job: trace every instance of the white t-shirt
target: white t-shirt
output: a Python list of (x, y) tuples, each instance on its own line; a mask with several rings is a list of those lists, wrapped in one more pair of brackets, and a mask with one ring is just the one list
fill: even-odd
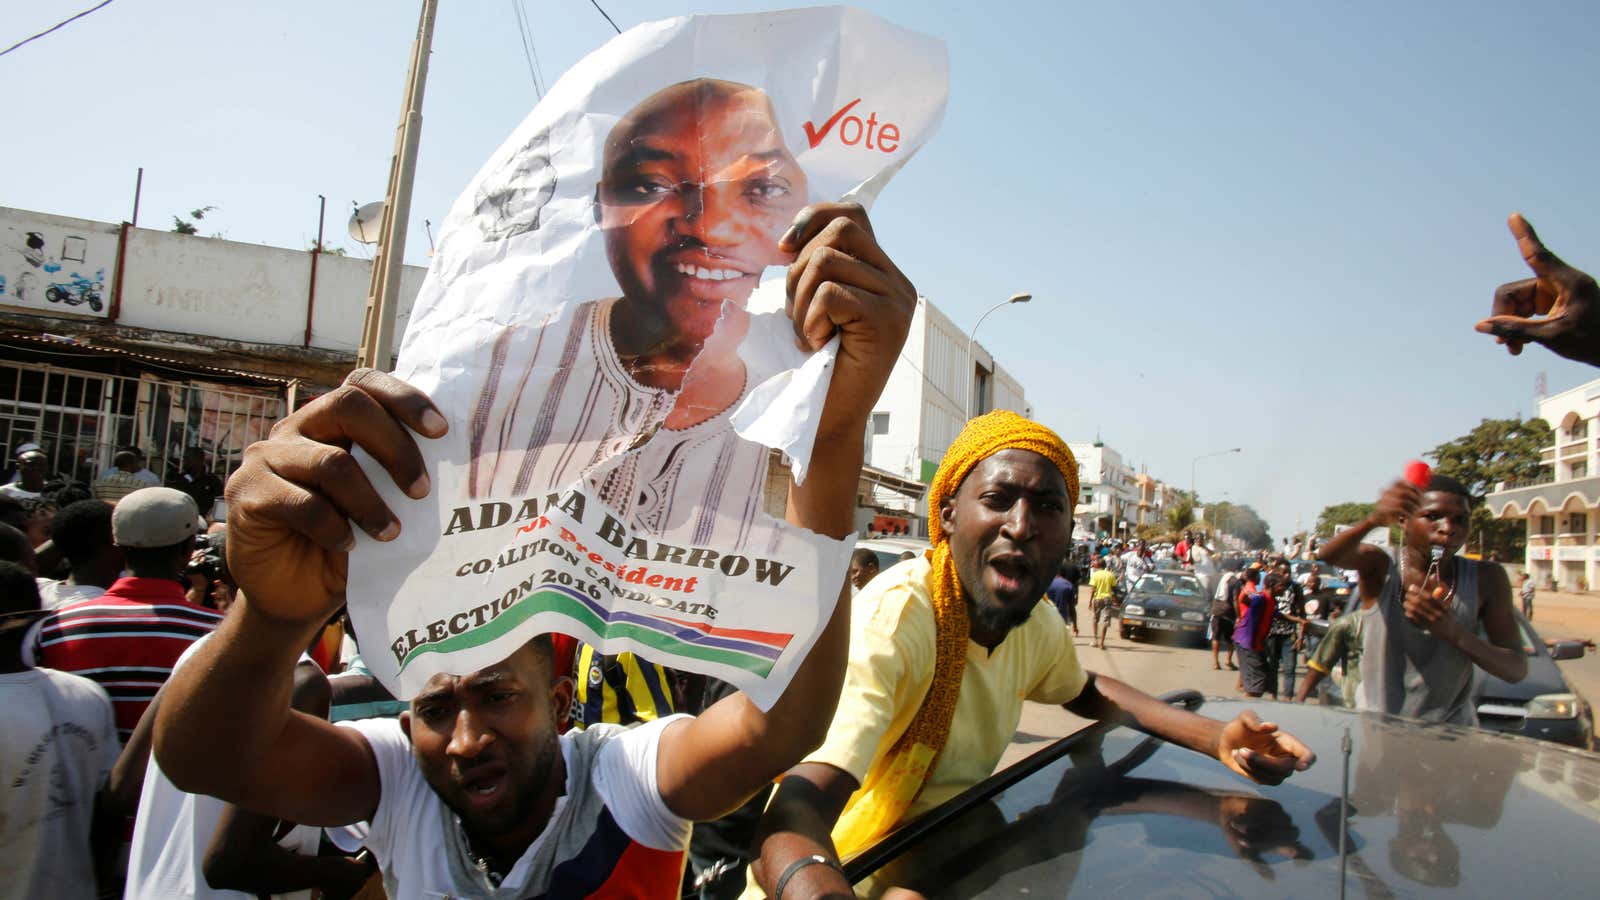
[(61, 580), (38, 578), (37, 582), (42, 608), (46, 610), (56, 610), (67, 604), (81, 600), (98, 598), (106, 592), (106, 588), (92, 585), (81, 585), (74, 583), (71, 579)]
[(38, 499), (42, 496), (41, 492), (30, 491), (23, 488), (19, 481), (3, 485), (0, 485), (0, 492), (6, 493), (19, 500), (31, 500)]
[(104, 690), (90, 679), (50, 669), (38, 668), (0, 675), (0, 874), (0, 897), (94, 898), (97, 890), (89, 838), (96, 795), (107, 779), (120, 751), (110, 700)]
[[(166, 777), (153, 754), (148, 760), (129, 856), (124, 900), (167, 900), (171, 898), (193, 898), (197, 900), (254, 900), (255, 894), (210, 888), (203, 873), (204, 858), (226, 804), (216, 798), (182, 792)], [(278, 841), (279, 845), (298, 853), (314, 856), (320, 843), (321, 829), (309, 826), (296, 826)], [(190, 644), (174, 665), (173, 674), (209, 639), (208, 635)], [(310, 900), (310, 889), (271, 896), (285, 900)], [(301, 660), (309, 662), (309, 656), (302, 655)]]
[[(595, 819), (606, 812), (625, 837), (646, 849), (644, 855), (681, 854), (688, 844), (692, 823), (672, 813), (660, 796), (656, 780), (656, 754), (661, 731), (682, 716), (672, 716), (627, 729), (601, 725), (563, 735), (560, 740), (567, 775), (566, 790), (558, 800), (548, 824), (505, 876), (499, 888), (509, 897), (543, 895), (554, 865), (587, 866), (595, 860), (575, 858), (598, 841), (585, 839), (599, 832)], [(458, 820), (428, 784), (396, 719), (368, 719), (338, 723), (362, 733), (374, 753), (382, 791), (365, 843), (381, 865), (388, 897), (395, 900), (481, 895), (488, 884), (462, 849), (465, 842)], [(675, 864), (681, 876), (681, 857)]]
[[(143, 468), (132, 475), (147, 486), (161, 486), (161, 478), (147, 468)], [(118, 467), (112, 466), (102, 472), (98, 477), (103, 478), (108, 477), (116, 473), (121, 471)]]

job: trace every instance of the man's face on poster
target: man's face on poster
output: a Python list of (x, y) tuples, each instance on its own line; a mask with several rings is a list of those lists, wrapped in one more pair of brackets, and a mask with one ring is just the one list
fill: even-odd
[(659, 306), (681, 336), (702, 342), (716, 325), (724, 299), (744, 304), (765, 268), (790, 261), (777, 249), (778, 240), (807, 200), (806, 176), (784, 143), (769, 100), (763, 92), (747, 86), (705, 79), (669, 87), (640, 103), (615, 126), (608, 138), (598, 197), (609, 262), (625, 296)]

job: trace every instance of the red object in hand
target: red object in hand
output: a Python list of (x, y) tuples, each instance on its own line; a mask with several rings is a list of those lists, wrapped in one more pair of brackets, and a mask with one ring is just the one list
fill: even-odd
[(1405, 467), (1403, 476), (1406, 481), (1420, 490), (1425, 489), (1431, 477), (1431, 467), (1426, 463), (1420, 460), (1411, 460)]

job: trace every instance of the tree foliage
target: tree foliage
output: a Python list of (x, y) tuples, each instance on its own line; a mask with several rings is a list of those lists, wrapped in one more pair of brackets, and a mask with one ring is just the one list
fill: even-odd
[(1321, 537), (1331, 537), (1335, 532), (1336, 526), (1352, 526), (1373, 512), (1376, 503), (1368, 502), (1347, 502), (1327, 506), (1319, 513), (1315, 526), (1315, 534)]
[(1234, 504), (1227, 501), (1220, 501), (1208, 505), (1206, 509), (1206, 519), (1217, 531), (1234, 535), (1252, 549), (1271, 549), (1272, 543), (1268, 525), (1252, 507), (1246, 504)]
[(1484, 505), (1487, 494), (1494, 490), (1497, 483), (1532, 479), (1546, 473), (1540, 462), (1540, 450), (1554, 443), (1551, 427), (1542, 418), (1525, 419), (1484, 419), (1467, 434), (1439, 445), (1426, 455), (1435, 461), (1435, 472), (1455, 478), (1465, 485), (1472, 499), (1474, 542), (1479, 552), (1507, 559), (1521, 557), (1525, 543), (1525, 530), (1520, 520), (1495, 520)]
[(199, 232), (195, 222), (202, 220), (208, 213), (218, 210), (215, 206), (208, 205), (192, 210), (189, 215), (189, 219), (173, 216), (174, 226), (172, 231), (179, 234), (194, 235)]
[(1193, 506), (1186, 501), (1182, 501), (1170, 508), (1166, 511), (1164, 523), (1168, 530), (1175, 532), (1181, 531), (1190, 525), (1193, 520)]

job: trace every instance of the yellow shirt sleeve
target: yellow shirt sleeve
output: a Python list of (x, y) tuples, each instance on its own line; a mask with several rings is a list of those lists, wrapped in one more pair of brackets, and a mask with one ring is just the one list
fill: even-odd
[(873, 761), (903, 733), (931, 684), (937, 635), (931, 603), (925, 589), (927, 562), (919, 558), (885, 572), (902, 577), (878, 577), (853, 599), (850, 654), (839, 704), (823, 745), (804, 760), (834, 766), (853, 776), (859, 784), (865, 781)]
[(1039, 642), (1037, 657), (1048, 662), (1041, 676), (1025, 698), (1036, 703), (1063, 704), (1076, 698), (1087, 683), (1087, 674), (1077, 659), (1072, 636), (1052, 603), (1042, 600), (1036, 605), (1031, 619), (1043, 621), (1044, 627), (1029, 629), (1031, 639)]

